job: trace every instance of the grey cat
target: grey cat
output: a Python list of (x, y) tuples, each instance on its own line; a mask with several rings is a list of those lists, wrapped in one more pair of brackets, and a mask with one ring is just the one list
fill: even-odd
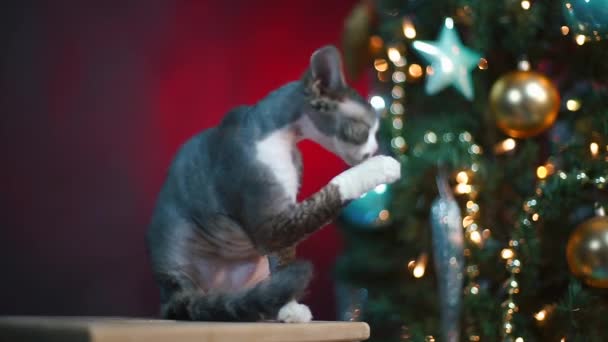
[[(160, 192), (147, 235), (147, 244), (154, 275), (161, 289), (161, 316), (171, 319), (206, 321), (237, 321), (278, 320), (286, 322), (306, 322), (312, 319), (311, 310), (297, 302), (302, 296), (311, 278), (312, 269), (309, 263), (295, 260), (295, 245), (335, 218), (344, 205), (380, 184), (393, 182), (400, 178), (400, 164), (389, 156), (373, 156), (377, 149), (378, 116), (368, 103), (345, 83), (340, 55), (334, 46), (326, 46), (314, 52), (308, 69), (301, 80), (288, 83), (268, 95), (254, 106), (240, 106), (229, 112), (218, 126), (197, 134), (180, 148), (169, 169), (167, 178)], [(298, 204), (296, 198), (301, 178), (301, 157), (296, 143), (304, 139), (311, 139), (339, 156), (349, 165), (356, 165), (337, 176), (319, 191)]]

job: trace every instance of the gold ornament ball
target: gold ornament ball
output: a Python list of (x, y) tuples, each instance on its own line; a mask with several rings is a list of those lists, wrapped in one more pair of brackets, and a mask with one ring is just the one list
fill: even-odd
[(536, 72), (526, 71), (515, 71), (507, 74), (498, 79), (492, 87), (489, 100), (490, 108), (496, 119), (497, 126), (506, 134), (514, 138), (526, 138), (534, 136), (544, 131), (554, 123), (557, 117), (560, 106), (560, 97), (558, 91), (551, 81), (543, 75)]
[(604, 216), (600, 216), (588, 220), (577, 226), (570, 236), (567, 245), (566, 251), (567, 261), (571, 272), (576, 276), (581, 278), (589, 285), (593, 287), (604, 288), (608, 288), (608, 217)]

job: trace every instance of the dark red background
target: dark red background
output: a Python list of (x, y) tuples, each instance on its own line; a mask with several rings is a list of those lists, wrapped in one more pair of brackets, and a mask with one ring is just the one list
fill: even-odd
[[(157, 315), (158, 293), (149, 271), (143, 237), (155, 198), (172, 155), (180, 143), (198, 131), (218, 123), (223, 113), (236, 104), (253, 103), (275, 87), (301, 76), (314, 49), (328, 43), (339, 44), (343, 21), (355, 1), (310, 0), (306, 1), (39, 1), (3, 2), (1, 13), (0, 100), (0, 155), (2, 160), (0, 194), (0, 314), (109, 315)], [(302, 244), (298, 254), (315, 262), (317, 274), (307, 301), (318, 319), (335, 319), (331, 267), (341, 248), (339, 233), (330, 226)], [(313, 193), (345, 167), (342, 162), (312, 143), (303, 143), (305, 169), (303, 196)]]

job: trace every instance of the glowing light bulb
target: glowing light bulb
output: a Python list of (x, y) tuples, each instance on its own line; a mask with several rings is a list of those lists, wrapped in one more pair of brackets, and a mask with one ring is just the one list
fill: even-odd
[(508, 138), (498, 143), (494, 146), (494, 150), (495, 154), (502, 154), (514, 150), (517, 145), (516, 141), (512, 138)]
[(400, 71), (395, 71), (392, 76), (392, 79), (394, 83), (401, 83), (405, 81), (406, 80), (406, 76), (404, 72)]
[(507, 151), (513, 150), (516, 146), (516, 142), (514, 139), (510, 138), (508, 138), (503, 141), (501, 145), (504, 150)]
[(411, 20), (406, 18), (403, 22), (403, 32), (405, 37), (409, 39), (414, 39), (416, 36), (416, 30)]
[(472, 231), (470, 235), (470, 240), (475, 243), (478, 244), (480, 244), (482, 240), (482, 238), (481, 234), (477, 231)]
[(398, 49), (393, 47), (389, 47), (387, 52), (388, 58), (393, 62), (395, 62), (401, 59), (401, 55)]
[(422, 253), (424, 254), (421, 254), (414, 266), (412, 273), (415, 278), (420, 278), (424, 276), (428, 257), (426, 253)]
[(510, 259), (514, 257), (515, 254), (514, 254), (513, 250), (509, 248), (506, 248), (501, 251), (501, 257), (506, 260), (506, 259)]
[(374, 95), (376, 96), (372, 96), (370, 100), (370, 103), (373, 108), (377, 110), (381, 110), (385, 108), (385, 103), (384, 99), (380, 96)]
[(399, 130), (403, 128), (403, 123), (402, 119), (398, 118), (395, 118), (393, 121), (393, 125), (394, 129)]
[(437, 141), (437, 136), (435, 132), (429, 131), (430, 132), (426, 132), (423, 139), (428, 144), (435, 144)]
[(402, 137), (400, 136), (393, 138), (392, 143), (393, 147), (400, 149), (404, 148), (405, 146), (405, 139)]
[(541, 310), (534, 314), (534, 318), (538, 321), (544, 321), (547, 315), (547, 311), (544, 309)]
[(416, 278), (421, 278), (425, 273), (425, 266), (423, 265), (417, 264), (414, 268), (413, 272), (413, 276)]
[(404, 113), (404, 106), (399, 102), (393, 102), (390, 108), (391, 113), (398, 115), (400, 115)]
[(597, 156), (599, 152), (599, 145), (595, 142), (591, 142), (593, 143), (590, 143), (589, 147), (591, 154), (593, 157), (597, 157)]
[(575, 99), (570, 99), (566, 101), (566, 106), (569, 111), (578, 111), (581, 107), (581, 102)]
[(547, 169), (545, 166), (539, 166), (536, 171), (536, 174), (539, 179), (544, 179), (546, 178), (548, 174)]
[(422, 68), (420, 65), (416, 64), (411, 64), (408, 68), (408, 72), (411, 77), (415, 79), (416, 78), (418, 78), (422, 76)]
[(377, 71), (382, 72), (388, 70), (388, 65), (387, 60), (379, 58), (381, 59), (376, 59), (374, 62), (374, 67)]
[(449, 29), (453, 29), (454, 26), (454, 22), (452, 18), (449, 17), (445, 19), (445, 27)]
[(397, 86), (394, 86), (391, 93), (393, 97), (393, 98), (398, 99), (403, 97), (404, 95), (404, 90), (401, 86), (395, 85)]
[(526, 0), (523, 0), (521, 3), (521, 5), (522, 9), (526, 10), (530, 9), (531, 5), (530, 1)]
[(459, 194), (467, 194), (471, 192), (472, 190), (472, 186), (464, 183), (459, 183), (456, 187), (455, 192)]
[(578, 45), (581, 46), (585, 43), (586, 39), (587, 38), (583, 35), (580, 35), (580, 34), (576, 36), (575, 40)]
[(464, 171), (459, 171), (456, 177), (457, 182), (460, 183), (464, 184), (468, 183), (469, 179), (468, 174)]

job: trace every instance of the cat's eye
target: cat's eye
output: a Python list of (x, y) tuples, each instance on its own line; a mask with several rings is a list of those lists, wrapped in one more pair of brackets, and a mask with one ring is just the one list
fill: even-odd
[(367, 141), (370, 128), (366, 123), (360, 121), (354, 120), (345, 120), (341, 126), (340, 133), (340, 138), (346, 142), (353, 143), (351, 144), (359, 145), (363, 144)]

